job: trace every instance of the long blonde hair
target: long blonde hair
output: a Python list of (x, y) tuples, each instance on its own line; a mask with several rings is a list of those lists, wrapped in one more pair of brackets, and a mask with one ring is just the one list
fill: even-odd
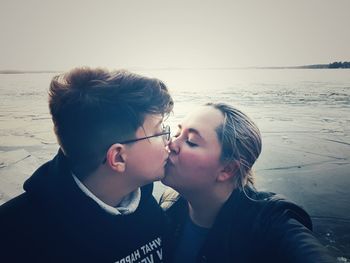
[(260, 132), (257, 126), (249, 117), (239, 110), (230, 105), (223, 103), (207, 103), (206, 106), (210, 106), (220, 111), (224, 116), (223, 124), (219, 126), (216, 130), (217, 135), (222, 147), (220, 159), (223, 162), (229, 163), (233, 161), (237, 162), (239, 166), (239, 171), (234, 178), (235, 184), (238, 188), (243, 189), (247, 184), (253, 186), (254, 186), (254, 178), (252, 168), (253, 165), (261, 153), (262, 145), (262, 141)]

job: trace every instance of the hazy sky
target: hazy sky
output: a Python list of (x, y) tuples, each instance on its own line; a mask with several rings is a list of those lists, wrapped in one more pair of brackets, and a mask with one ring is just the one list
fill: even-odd
[(47, 1), (21, 0), (0, 0), (0, 21), (1, 29), (0, 52), (0, 69), (38, 69), (65, 70), (75, 66), (87, 65), (114, 68), (127, 68), (138, 67), (151, 68), (174, 67), (234, 67), (257, 66), (280, 66), (325, 63), (340, 60), (350, 60), (350, 0), (233, 0), (229, 1), (219, 0), (206, 1), (182, 0), (127, 0), (93, 1), (85, 0), (77, 1), (71, 0)]

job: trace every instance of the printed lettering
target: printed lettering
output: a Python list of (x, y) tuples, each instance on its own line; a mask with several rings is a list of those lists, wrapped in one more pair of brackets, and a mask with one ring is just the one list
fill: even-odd
[(158, 245), (159, 247), (161, 244), (161, 239), (159, 236), (158, 238), (154, 240)]
[(132, 260), (136, 261), (136, 260), (141, 258), (141, 256), (139, 250), (137, 250), (133, 253), (134, 259)]
[(154, 263), (153, 255), (151, 253), (151, 255), (141, 260), (141, 263)]
[[(129, 255), (122, 259), (118, 261), (115, 261), (115, 263), (132, 263), (137, 261), (139, 262), (145, 263), (154, 263), (153, 254), (151, 254), (147, 257), (143, 259), (142, 260), (141, 259), (141, 257), (147, 254), (148, 254), (154, 250), (160, 248), (159, 250), (156, 250), (157, 255), (160, 260), (162, 260), (161, 238), (159, 237), (148, 243), (142, 246), (138, 249), (133, 252)], [(141, 249), (143, 254), (141, 255), (140, 249)]]
[(162, 260), (162, 249), (158, 250), (156, 252), (160, 260)]
[(152, 253), (147, 259), (148, 263), (154, 263), (153, 257)]
[(145, 245), (140, 248), (142, 249), (144, 256), (146, 254), (145, 249)]
[(149, 243), (150, 249), (153, 250), (157, 248), (157, 245), (155, 241), (153, 241)]
[(153, 250), (149, 247), (150, 246), (146, 244), (145, 247), (146, 245), (146, 253), (148, 253), (152, 251)]

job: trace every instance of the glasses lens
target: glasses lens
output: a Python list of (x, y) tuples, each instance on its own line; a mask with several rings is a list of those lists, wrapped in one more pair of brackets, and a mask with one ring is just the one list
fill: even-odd
[(170, 127), (171, 126), (167, 125), (163, 127), (164, 139), (167, 141), (171, 140), (170, 139)]

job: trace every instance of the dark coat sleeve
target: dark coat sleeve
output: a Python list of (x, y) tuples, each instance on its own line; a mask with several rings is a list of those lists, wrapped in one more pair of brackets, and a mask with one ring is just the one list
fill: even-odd
[(265, 247), (265, 253), (269, 253), (268, 258), (278, 258), (278, 262), (301, 263), (317, 262), (322, 263), (335, 262), (326, 249), (313, 234), (311, 220), (308, 214), (300, 207), (292, 203), (288, 203), (281, 201), (277, 201), (277, 203), (273, 204), (273, 208), (267, 208), (268, 212), (263, 213), (263, 221), (265, 231), (262, 238), (269, 247)]

